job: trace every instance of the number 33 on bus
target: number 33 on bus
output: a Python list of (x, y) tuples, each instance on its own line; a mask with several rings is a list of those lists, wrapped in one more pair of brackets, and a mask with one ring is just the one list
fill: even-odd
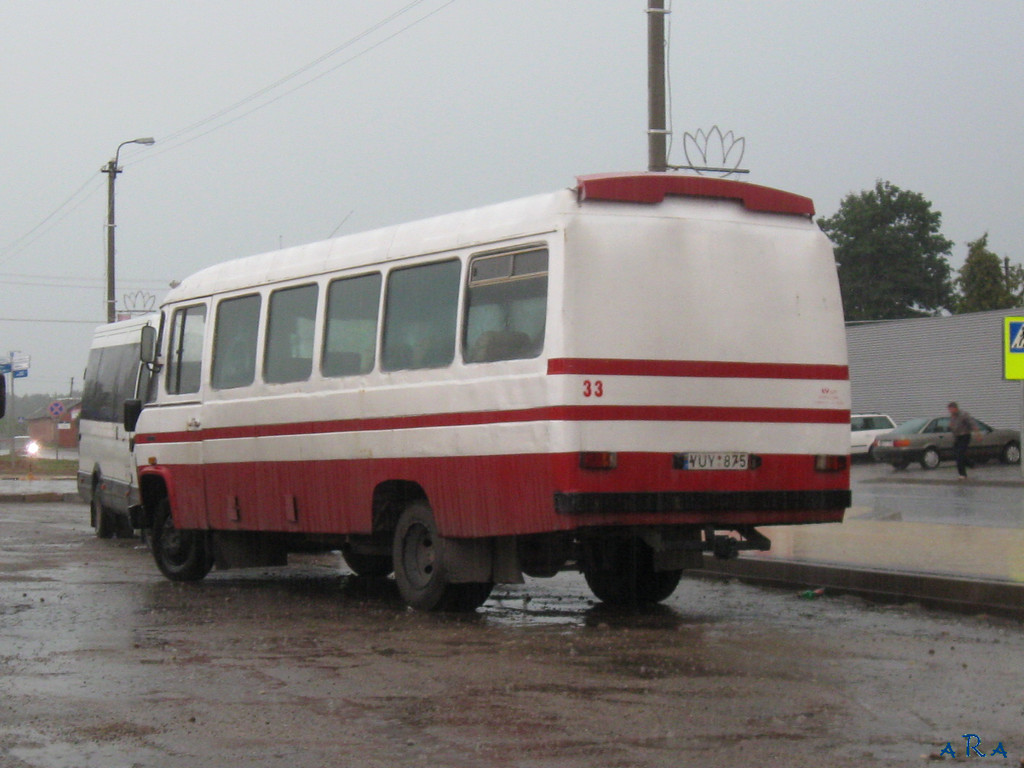
[(211, 568), (282, 565), (292, 551), (340, 550), (357, 575), (393, 575), (405, 602), (422, 610), (473, 610), (484, 602), (495, 583), (513, 583), (576, 565), (599, 600), (621, 605), (661, 601), (672, 593), (684, 569), (701, 567), (705, 551), (725, 558), (770, 544), (754, 526), (840, 522), (850, 501), (848, 457), (849, 383), (842, 309), (832, 252), (808, 198), (747, 183), (669, 174), (584, 175), (572, 189), (232, 261), (202, 270), (171, 291), (161, 309), (159, 329), (145, 328), (142, 357), (155, 372), (149, 397), (126, 404), (125, 427), (133, 432), (142, 504), (131, 511), (134, 526), (150, 529), (157, 566), (170, 580), (201, 580)]

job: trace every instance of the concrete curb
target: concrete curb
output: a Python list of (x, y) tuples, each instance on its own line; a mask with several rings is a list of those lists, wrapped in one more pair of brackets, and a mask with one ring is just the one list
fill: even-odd
[(952, 486), (957, 485), (962, 485), (966, 487), (1011, 487), (1024, 488), (1024, 478), (1010, 480), (1006, 479), (980, 479), (977, 475), (971, 474), (966, 481), (960, 481), (954, 476), (918, 477), (897, 475), (857, 480), (858, 484), (867, 485), (893, 484), (904, 485), (927, 485), (931, 486), (942, 485)]
[(39, 493), (28, 493), (0, 494), (0, 503), (85, 503), (78, 493), (41, 492)]
[(928, 607), (970, 614), (989, 614), (1024, 619), (1024, 583), (978, 580), (933, 574), (913, 573), (854, 568), (774, 559), (742, 557), (735, 560), (723, 561), (705, 557), (705, 569), (688, 573), (714, 578), (735, 578), (748, 583), (787, 588), (825, 588), (828, 593), (856, 595), (875, 602), (890, 603), (917, 602)]

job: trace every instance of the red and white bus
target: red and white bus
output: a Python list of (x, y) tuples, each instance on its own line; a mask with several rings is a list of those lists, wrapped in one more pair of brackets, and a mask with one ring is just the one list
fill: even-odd
[(598, 598), (613, 603), (652, 602), (670, 595), (685, 568), (699, 567), (705, 550), (724, 556), (769, 544), (754, 526), (840, 522), (849, 503), (848, 434), (850, 396), (842, 309), (831, 245), (815, 224), (809, 198), (735, 181), (668, 174), (587, 175), (562, 191), (232, 261), (200, 271), (171, 291), (161, 309), (159, 339), (146, 334), (144, 356), (159, 373), (150, 401), (126, 408), (126, 428), (135, 427), (142, 505), (135, 524), (152, 528), (156, 563), (171, 580), (196, 580), (217, 568), (285, 564), (288, 552), (339, 548), (357, 574), (392, 573), (406, 602), (420, 609), (472, 609), (483, 603), (494, 584), (550, 575), (575, 562)]

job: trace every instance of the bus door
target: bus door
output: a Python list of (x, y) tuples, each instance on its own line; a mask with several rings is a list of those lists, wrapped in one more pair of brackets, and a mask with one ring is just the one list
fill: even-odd
[[(208, 528), (203, 473), (203, 441), (202, 408), (204, 372), (203, 367), (207, 320), (207, 307), (204, 303), (176, 307), (171, 314), (166, 360), (164, 385), (167, 396), (159, 408), (149, 408), (151, 423), (159, 421), (159, 431), (164, 434), (168, 444), (163, 452), (166, 457), (162, 462), (169, 471), (173, 487), (170, 491), (175, 527), (182, 528)], [(137, 452), (140, 462), (145, 460), (144, 455)]]

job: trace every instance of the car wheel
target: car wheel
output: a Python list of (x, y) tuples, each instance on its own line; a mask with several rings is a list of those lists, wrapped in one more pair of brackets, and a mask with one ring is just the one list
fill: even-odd
[(929, 470), (937, 468), (940, 462), (940, 457), (938, 451), (933, 447), (929, 447), (924, 450), (920, 460), (920, 463), (923, 468)]
[(1020, 446), (1015, 442), (1010, 442), (1003, 447), (1000, 456), (1000, 461), (1005, 464), (1016, 464), (1020, 462), (1021, 458), (1021, 453)]

